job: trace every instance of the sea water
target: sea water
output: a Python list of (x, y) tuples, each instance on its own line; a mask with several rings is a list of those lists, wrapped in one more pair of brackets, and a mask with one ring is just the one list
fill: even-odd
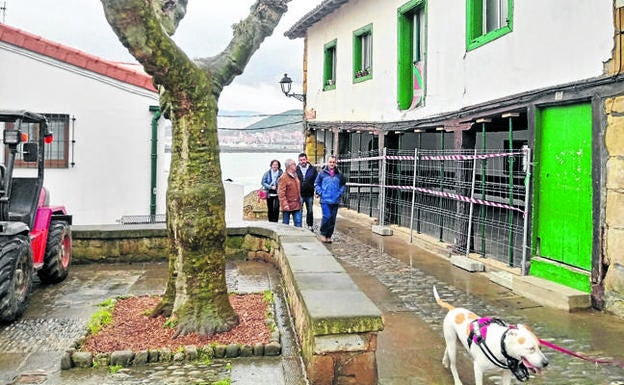
[(275, 159), (279, 161), (284, 169), (284, 164), (286, 159), (292, 159), (298, 163), (298, 153), (274, 152), (221, 152), (220, 157), (222, 176), (223, 180), (231, 179), (233, 183), (242, 184), (244, 187), (244, 194), (247, 195), (252, 191), (261, 187), (261, 181), (264, 174), (270, 167), (270, 163)]

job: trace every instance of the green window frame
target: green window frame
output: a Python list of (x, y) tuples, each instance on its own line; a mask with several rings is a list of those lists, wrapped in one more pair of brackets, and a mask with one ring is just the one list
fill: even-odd
[(473, 50), (513, 31), (513, 0), (466, 0), (466, 47), (467, 51)]
[(336, 39), (324, 45), (324, 60), (323, 83), (323, 89), (324, 91), (336, 89), (337, 49), (337, 39)]
[[(426, 67), (426, 0), (411, 0), (398, 8), (397, 13), (398, 40), (397, 49), (397, 104), (399, 110), (406, 110), (424, 106), (426, 94), (424, 71)], [(415, 84), (418, 79), (419, 89), (415, 90)]]
[(373, 48), (373, 24), (370, 24), (358, 29), (353, 32), (353, 82), (356, 83), (372, 79), (373, 61), (373, 56), (372, 52)]

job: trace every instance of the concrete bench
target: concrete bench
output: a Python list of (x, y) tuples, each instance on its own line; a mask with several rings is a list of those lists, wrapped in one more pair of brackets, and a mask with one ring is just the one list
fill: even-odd
[[(382, 313), (375, 305), (356, 285), (344, 269), (314, 234), (306, 230), (269, 222), (242, 222), (228, 225), (226, 249), (229, 258), (244, 258), (271, 262), (282, 272), (289, 305), (310, 383), (314, 385), (328, 385), (350, 383), (361, 385), (376, 385), (378, 377), (376, 359), (377, 333), (383, 329)], [(122, 251), (111, 250), (121, 245), (128, 250), (141, 250), (148, 244), (163, 242), (164, 226), (151, 226), (152, 236), (146, 228), (140, 229), (135, 227), (136, 234), (130, 234), (130, 228), (111, 227), (97, 231), (94, 227), (82, 229), (76, 225), (73, 229), (74, 243), (79, 242), (80, 246), (74, 249), (74, 257), (79, 263), (83, 258), (80, 253), (90, 249), (88, 243), (93, 242), (101, 250), (116, 256), (122, 260), (135, 260)], [(97, 255), (90, 254), (88, 260), (100, 260)], [(143, 246), (132, 247), (131, 243), (138, 243)]]

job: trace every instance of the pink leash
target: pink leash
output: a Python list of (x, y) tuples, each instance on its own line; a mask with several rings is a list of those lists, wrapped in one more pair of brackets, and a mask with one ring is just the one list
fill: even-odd
[(575, 353), (557, 345), (541, 339), (538, 341), (545, 346), (560, 352), (583, 360), (590, 361), (596, 364), (611, 364), (619, 366), (624, 368), (624, 362), (619, 361), (615, 360), (609, 360), (592, 358), (588, 357)]

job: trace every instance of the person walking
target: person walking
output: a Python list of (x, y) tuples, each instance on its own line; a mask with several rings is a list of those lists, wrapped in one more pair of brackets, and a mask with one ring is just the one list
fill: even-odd
[(346, 183), (342, 174), (336, 166), (337, 160), (336, 156), (330, 155), (327, 161), (327, 165), (319, 172), (315, 182), (315, 193), (320, 197), (320, 201), (322, 212), (322, 218), (319, 232), (321, 241), (327, 243), (332, 243), (331, 238), (333, 234), (335, 227), (336, 218), (339, 206), (340, 200), (346, 189)]
[(304, 204), (306, 211), (306, 225), (309, 230), (313, 231), (314, 220), (313, 215), (314, 188), (314, 184), (318, 173), (315, 167), (309, 163), (308, 158), (306, 153), (303, 152), (298, 155), (299, 164), (297, 166), (297, 174), (301, 187), (302, 212)]
[(289, 225), (291, 215), (292, 216), (295, 227), (302, 227), (302, 222), (300, 184), (297, 174), (297, 163), (292, 159), (287, 159), (285, 162), (285, 171), (279, 180), (277, 190), (280, 206), (282, 212), (283, 224)]
[(270, 169), (264, 174), (261, 182), (262, 186), (268, 193), (266, 201), (267, 201), (267, 214), (269, 222), (278, 222), (280, 206), (277, 191), (279, 178), (283, 175), (283, 171), (281, 168), (281, 163), (277, 160), (272, 160), (270, 163)]

